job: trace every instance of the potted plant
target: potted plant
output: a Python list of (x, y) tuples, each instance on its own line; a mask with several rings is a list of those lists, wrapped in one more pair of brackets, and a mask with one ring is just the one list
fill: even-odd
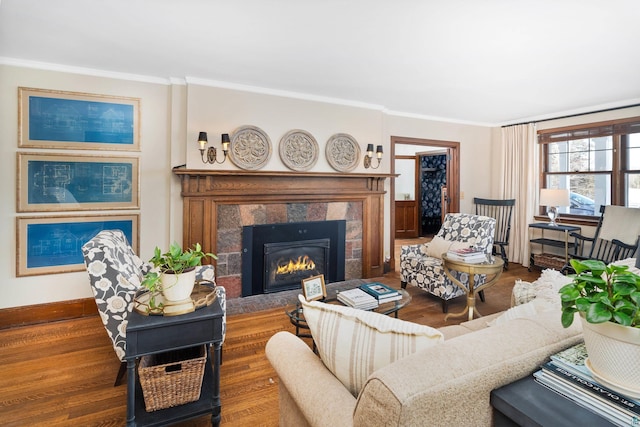
[(572, 282), (559, 289), (562, 305), (562, 325), (566, 328), (573, 324), (575, 312), (579, 313), (583, 328), (585, 343), (589, 357), (587, 365), (596, 379), (625, 394), (632, 396), (640, 396), (640, 276), (628, 270), (627, 266), (606, 265), (600, 260), (570, 261), (576, 273)]
[(163, 253), (159, 247), (155, 248), (154, 255), (149, 261), (156, 269), (145, 274), (141, 285), (146, 288), (152, 293), (150, 303), (152, 309), (156, 304), (154, 296), (161, 293), (166, 301), (182, 301), (190, 297), (192, 291), (195, 283), (195, 279), (196, 267), (202, 265), (202, 259), (209, 258), (217, 259), (217, 255), (203, 252), (201, 245), (197, 242), (190, 248), (183, 250), (180, 245), (174, 242), (169, 248), (168, 252)]

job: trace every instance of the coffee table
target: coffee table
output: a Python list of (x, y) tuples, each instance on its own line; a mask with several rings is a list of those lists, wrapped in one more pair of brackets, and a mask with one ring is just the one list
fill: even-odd
[[(468, 320), (473, 320), (474, 310), (478, 317), (482, 316), (475, 307), (476, 300), (475, 294), (495, 284), (498, 280), (503, 271), (504, 261), (500, 258), (488, 254), (485, 262), (473, 264), (450, 259), (445, 253), (442, 257), (444, 269), (446, 274), (453, 283), (464, 291), (467, 295), (467, 305), (463, 311), (458, 313), (450, 313), (445, 316), (445, 321), (450, 317), (458, 317), (463, 316), (468, 313)], [(469, 274), (469, 286), (468, 288), (451, 274), (451, 270), (454, 270)], [(475, 288), (475, 274), (482, 274), (487, 276), (485, 283)]]
[[(309, 330), (309, 328), (304, 317), (303, 310), (299, 301), (295, 305), (291, 304), (285, 308), (285, 312), (289, 318), (292, 325), (294, 325), (296, 329), (296, 336), (303, 338), (312, 338), (311, 334), (303, 331), (304, 330)], [(382, 303), (376, 308), (368, 311), (376, 312), (385, 315), (389, 315), (393, 314), (397, 319), (399, 310), (408, 305), (411, 301), (412, 297), (405, 289), (397, 289), (402, 297), (401, 299), (389, 302)], [(333, 293), (335, 294), (321, 302), (333, 304), (344, 305), (339, 301), (337, 299), (337, 292)]]

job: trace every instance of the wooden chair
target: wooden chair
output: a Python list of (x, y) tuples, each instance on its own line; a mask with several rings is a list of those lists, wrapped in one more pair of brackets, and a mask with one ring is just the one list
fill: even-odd
[(512, 214), (516, 199), (494, 199), (474, 198), (475, 210), (476, 215), (481, 215), (491, 217), (496, 220), (496, 226), (492, 253), (495, 255), (499, 252), (504, 262), (504, 270), (508, 269), (508, 257), (506, 251), (506, 247), (509, 243)]
[[(640, 209), (608, 205), (600, 207), (600, 217), (593, 237), (587, 237), (575, 232), (569, 235), (574, 238), (574, 251), (569, 254), (569, 259), (576, 259), (580, 260), (593, 259), (599, 260), (607, 264), (615, 261), (633, 257), (636, 252), (640, 238)], [(574, 273), (569, 263), (562, 268), (563, 273)]]

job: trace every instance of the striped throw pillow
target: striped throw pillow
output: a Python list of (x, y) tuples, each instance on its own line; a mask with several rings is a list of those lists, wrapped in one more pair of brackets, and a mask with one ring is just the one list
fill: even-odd
[(317, 347), (321, 359), (325, 365), (346, 387), (356, 397), (372, 372), (403, 357), (444, 341), (443, 335), (436, 329), (390, 317), (378, 313), (314, 301), (307, 302), (301, 294), (299, 298), (303, 308), (305, 318)]

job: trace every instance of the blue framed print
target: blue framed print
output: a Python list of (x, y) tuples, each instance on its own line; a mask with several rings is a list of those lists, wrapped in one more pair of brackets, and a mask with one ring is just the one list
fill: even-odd
[(97, 149), (136, 151), (140, 151), (139, 135), (140, 121), (140, 99), (133, 98), (19, 87), (19, 147), (50, 148)]
[(29, 153), (19, 152), (18, 157), (18, 171), (17, 188), (18, 212), (39, 212), (110, 209), (139, 209), (139, 157), (123, 157)]
[(139, 214), (132, 215), (99, 215), (35, 217), (17, 217), (17, 269), (16, 273), (17, 277), (24, 276), (64, 273), (84, 270), (85, 266), (81, 247), (100, 231), (110, 229), (118, 229), (123, 231), (134, 251), (138, 252), (138, 234)]

